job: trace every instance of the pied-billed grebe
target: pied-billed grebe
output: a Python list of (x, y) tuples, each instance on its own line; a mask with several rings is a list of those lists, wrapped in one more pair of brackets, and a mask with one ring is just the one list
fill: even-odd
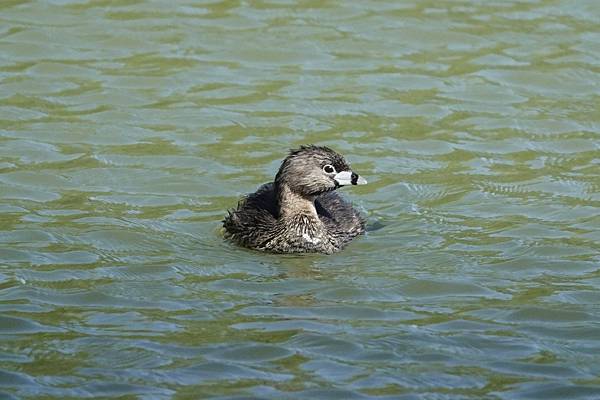
[(296, 253), (317, 252), (330, 254), (338, 251), (354, 237), (364, 232), (366, 222), (355, 209), (333, 191), (341, 186), (367, 184), (366, 180), (354, 173), (341, 155), (327, 147), (308, 145), (291, 151), (282, 163), (274, 182), (264, 184), (255, 192), (242, 199), (235, 210), (231, 210), (224, 220), (225, 236), (240, 245), (254, 249), (278, 253)]

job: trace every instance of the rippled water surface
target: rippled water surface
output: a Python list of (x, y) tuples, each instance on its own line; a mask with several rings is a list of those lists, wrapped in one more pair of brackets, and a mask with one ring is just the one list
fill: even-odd
[[(120, 398), (135, 399), (242, 398), (263, 399), (600, 399), (600, 1), (559, 1), (176, 1), (8, 0), (0, 3), (0, 397), (8, 399)], [(325, 144), (341, 152), (370, 185), (342, 190), (369, 219), (369, 232), (337, 255), (277, 256), (240, 249), (223, 241), (219, 221), (240, 196), (272, 178), (288, 148), (307, 143)]]

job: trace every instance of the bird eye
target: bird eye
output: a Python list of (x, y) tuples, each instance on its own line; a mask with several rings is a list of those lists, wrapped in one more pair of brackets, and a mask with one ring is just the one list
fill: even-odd
[(329, 174), (332, 173), (336, 172), (335, 168), (332, 165), (328, 164), (324, 166), (323, 169), (324, 172)]

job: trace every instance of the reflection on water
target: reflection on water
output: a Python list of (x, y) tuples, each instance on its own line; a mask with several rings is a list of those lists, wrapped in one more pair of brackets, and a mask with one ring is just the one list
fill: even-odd
[[(123, 398), (267, 398), (588, 399), (600, 397), (599, 253), (600, 243), (599, 119), (598, 115), (600, 2), (583, 0), (574, 4), (552, 1), (194, 2), (9, 1), (0, 5), (0, 373), (0, 398), (118, 397)], [(327, 144), (344, 154), (371, 184), (343, 191), (368, 217), (371, 231), (337, 255), (276, 256), (235, 248), (221, 239), (220, 220), (241, 195), (270, 180), (287, 149), (305, 143)]]

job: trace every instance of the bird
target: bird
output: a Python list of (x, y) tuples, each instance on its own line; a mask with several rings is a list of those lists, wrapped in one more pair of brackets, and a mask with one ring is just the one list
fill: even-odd
[(366, 220), (354, 207), (334, 191), (340, 187), (350, 185), (363, 185), (368, 182), (352, 170), (343, 156), (326, 146), (303, 145), (296, 149), (292, 149), (282, 162), (273, 182), (266, 183), (259, 187), (256, 192), (247, 195), (240, 200), (236, 208), (228, 210), (223, 222), (225, 238), (243, 247), (273, 253), (319, 253), (330, 254), (340, 251), (355, 237), (365, 232)]

